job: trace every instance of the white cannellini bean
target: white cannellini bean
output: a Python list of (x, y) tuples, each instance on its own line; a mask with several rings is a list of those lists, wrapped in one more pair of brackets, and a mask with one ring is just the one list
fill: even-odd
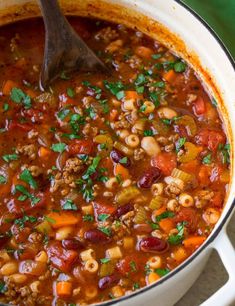
[(168, 107), (160, 107), (158, 110), (158, 114), (160, 118), (171, 119), (172, 119), (177, 116), (177, 112), (174, 110)]
[(160, 153), (161, 151), (159, 144), (157, 142), (154, 137), (150, 136), (146, 136), (148, 137), (143, 137), (142, 141), (141, 142), (141, 146), (149, 156), (154, 156)]

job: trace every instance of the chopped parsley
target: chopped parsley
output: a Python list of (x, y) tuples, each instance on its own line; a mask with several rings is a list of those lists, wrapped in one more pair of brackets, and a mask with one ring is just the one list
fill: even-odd
[(218, 147), (218, 151), (220, 151), (222, 155), (222, 163), (225, 164), (229, 164), (230, 162), (230, 144), (225, 144), (224, 147), (221, 143)]
[(156, 60), (162, 57), (162, 54), (153, 54), (151, 57)]
[(212, 160), (212, 154), (211, 153), (207, 155), (202, 159), (202, 163), (205, 164), (211, 164)]
[(67, 94), (70, 98), (74, 98), (75, 94), (75, 93), (74, 89), (69, 87), (68, 89), (67, 87)]
[(52, 144), (51, 149), (55, 152), (61, 153), (65, 151), (66, 147), (66, 144), (64, 143), (55, 143), (57, 144)]
[(144, 132), (144, 136), (153, 136), (154, 134), (155, 133), (151, 130), (145, 130)]
[(96, 156), (93, 160), (91, 165), (88, 168), (86, 172), (86, 173), (81, 177), (85, 180), (89, 178), (90, 176), (91, 175), (96, 172), (96, 170), (101, 159), (101, 157), (100, 156)]
[(1, 281), (0, 282), (0, 293), (2, 294), (7, 291), (7, 288), (5, 282)]
[(103, 258), (99, 260), (101, 261), (100, 262), (104, 264), (110, 262), (110, 258)]
[(105, 235), (110, 236), (111, 236), (112, 232), (110, 227), (99, 227), (98, 229), (104, 233)]
[(176, 143), (176, 152), (178, 153), (180, 150), (184, 145), (186, 141), (186, 138), (184, 137), (180, 138), (179, 139)]
[(182, 61), (176, 61), (178, 62), (174, 63), (174, 71), (178, 73), (181, 73), (185, 71), (187, 66), (186, 63), (185, 63)]
[(10, 162), (11, 161), (18, 160), (19, 156), (16, 154), (6, 154), (8, 155), (3, 155), (2, 157), (5, 162)]
[(24, 201), (27, 199), (30, 199), (31, 203), (32, 207), (33, 206), (39, 202), (40, 200), (40, 198), (39, 198), (34, 195), (29, 193), (27, 189), (22, 185), (16, 185), (14, 189), (22, 194), (18, 197), (18, 200), (23, 202)]
[(186, 226), (187, 222), (180, 222), (182, 223), (178, 223), (176, 227), (177, 227), (178, 233), (173, 235), (170, 235), (168, 239), (168, 242), (171, 244), (176, 245), (181, 243), (184, 238), (184, 234), (185, 224)]
[(170, 218), (174, 217), (176, 215), (172, 212), (170, 211), (166, 211), (156, 217), (156, 222), (158, 222), (163, 219)]
[(88, 214), (83, 216), (83, 221), (89, 222), (93, 222), (94, 221), (94, 217), (92, 215)]
[(4, 103), (3, 108), (4, 113), (5, 112), (9, 110), (9, 104), (8, 103)]
[(22, 173), (20, 175), (20, 179), (28, 184), (29, 184), (32, 189), (36, 189), (37, 187), (37, 183), (34, 179), (31, 173), (28, 169), (24, 169)]
[(70, 210), (77, 211), (78, 209), (74, 202), (71, 200), (69, 199), (68, 198), (62, 206), (62, 209), (65, 210)]
[(98, 216), (98, 220), (103, 222), (107, 220), (110, 216), (111, 215), (107, 214), (102, 213), (104, 214), (99, 214)]
[(70, 110), (66, 108), (64, 108), (60, 110), (57, 114), (58, 118), (63, 121), (70, 113)]
[(122, 99), (124, 96), (124, 91), (125, 87), (121, 81), (113, 82), (109, 82), (106, 80), (104, 80), (104, 84), (105, 88), (109, 90), (112, 94), (116, 96), (117, 99)]
[(30, 96), (26, 94), (19, 88), (13, 87), (15, 88), (12, 88), (10, 95), (11, 100), (14, 102), (18, 104), (22, 103), (26, 109), (32, 108), (31, 107), (31, 100)]
[(5, 184), (7, 181), (6, 177), (5, 177), (2, 175), (0, 175), (0, 184)]
[(168, 274), (170, 271), (169, 269), (164, 269), (158, 268), (153, 271), (155, 272), (160, 276), (162, 277)]
[(139, 283), (135, 282), (133, 285), (133, 290), (136, 290), (140, 288), (140, 287)]
[(133, 261), (131, 261), (129, 265), (130, 265), (131, 271), (132, 272), (136, 272), (137, 270), (136, 263)]
[(126, 157), (124, 157), (120, 159), (119, 162), (119, 163), (123, 164), (127, 164), (128, 160), (128, 158)]
[(33, 216), (24, 215), (23, 217), (15, 220), (14, 223), (20, 227), (20, 228), (24, 228), (25, 224), (25, 223), (30, 222), (28, 223), (33, 223), (37, 222), (37, 218)]

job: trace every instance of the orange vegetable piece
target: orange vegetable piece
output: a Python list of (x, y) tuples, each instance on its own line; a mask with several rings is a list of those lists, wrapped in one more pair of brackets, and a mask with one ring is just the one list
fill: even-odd
[(136, 99), (134, 100), (141, 99), (144, 97), (140, 94), (139, 94), (135, 91), (125, 91), (125, 100)]
[(172, 256), (177, 262), (181, 262), (186, 259), (188, 255), (184, 247), (179, 247), (177, 248), (173, 251)]
[(146, 280), (147, 284), (151, 284), (155, 282), (160, 279), (160, 277), (157, 273), (153, 272), (151, 272), (147, 277), (147, 282)]
[(154, 212), (156, 216), (160, 215), (164, 212), (166, 211), (166, 207), (164, 206), (162, 206), (162, 207), (154, 211)]
[(61, 282), (57, 282), (56, 287), (56, 292), (58, 296), (70, 296), (72, 292), (72, 283), (67, 281), (59, 281)]
[(4, 84), (2, 90), (3, 94), (6, 95), (10, 95), (12, 88), (17, 87), (18, 87), (17, 83), (15, 83), (15, 82), (11, 80), (7, 80)]
[(164, 80), (170, 83), (174, 83), (174, 82), (178, 76), (176, 72), (174, 70), (170, 70), (166, 72), (163, 74), (163, 76)]
[(147, 47), (143, 46), (139, 46), (135, 49), (135, 53), (142, 58), (149, 59), (150, 59), (153, 54), (153, 50)]
[(209, 184), (210, 180), (210, 174), (211, 170), (210, 167), (203, 165), (201, 165), (201, 166), (198, 173), (198, 177), (200, 184), (207, 186)]
[(120, 164), (116, 164), (114, 167), (114, 174), (115, 176), (119, 175), (121, 176), (123, 180), (128, 179), (130, 176), (128, 169), (127, 169)]
[(160, 220), (159, 223), (160, 228), (165, 232), (168, 233), (175, 227), (175, 223), (174, 222), (171, 218), (167, 218)]
[(44, 159), (48, 159), (51, 154), (52, 154), (51, 150), (42, 146), (39, 148), (39, 152), (38, 153), (40, 158)]
[(183, 242), (182, 242), (185, 248), (192, 248), (194, 249), (199, 247), (206, 239), (206, 237), (202, 236), (191, 236), (191, 237), (184, 239)]
[(56, 229), (61, 227), (73, 225), (77, 224), (80, 220), (81, 219), (79, 215), (76, 215), (76, 217), (73, 213), (69, 212), (52, 212), (48, 214), (47, 217), (51, 219), (51, 226)]
[(32, 98), (34, 98), (38, 95), (31, 89), (28, 89), (24, 92), (26, 92), (26, 94)]
[(190, 161), (186, 163), (181, 164), (180, 169), (188, 173), (197, 173), (199, 164), (198, 160), (195, 159), (195, 160)]
[(110, 113), (110, 121), (113, 121), (117, 118), (118, 112), (116, 109), (112, 109), (112, 111)]

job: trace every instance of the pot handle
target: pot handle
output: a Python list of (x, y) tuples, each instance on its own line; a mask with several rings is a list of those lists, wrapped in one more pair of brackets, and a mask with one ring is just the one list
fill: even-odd
[(226, 227), (221, 233), (212, 246), (215, 250), (216, 249), (221, 259), (224, 266), (228, 273), (229, 277), (228, 281), (220, 289), (204, 302), (199, 306), (213, 306), (218, 305), (218, 300), (221, 305), (226, 306), (230, 306), (234, 305), (235, 299), (235, 292), (234, 288), (235, 280), (235, 250), (230, 241), (228, 237), (226, 231)]

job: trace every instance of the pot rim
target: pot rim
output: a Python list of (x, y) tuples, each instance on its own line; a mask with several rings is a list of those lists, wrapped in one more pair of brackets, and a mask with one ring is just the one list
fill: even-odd
[[(121, 297), (114, 300), (99, 303), (95, 304), (105, 306), (114, 305), (121, 302), (127, 301), (132, 298), (143, 293), (145, 293), (154, 288), (164, 283), (174, 276), (179, 272), (185, 268), (203, 251), (214, 241), (229, 219), (232, 214), (233, 210), (235, 210), (235, 197), (230, 205), (231, 205), (226, 213), (223, 217), (218, 226), (212, 234), (205, 242), (202, 246), (197, 249), (189, 258), (180, 265), (173, 270), (167, 275), (162, 278), (155, 283), (144, 287), (126, 296)], [(235, 60), (232, 56), (230, 52), (216, 32), (212, 28), (198, 13), (186, 4), (179, 0), (173, 0), (185, 9), (205, 27), (215, 39), (229, 61), (233, 69), (235, 74)]]

